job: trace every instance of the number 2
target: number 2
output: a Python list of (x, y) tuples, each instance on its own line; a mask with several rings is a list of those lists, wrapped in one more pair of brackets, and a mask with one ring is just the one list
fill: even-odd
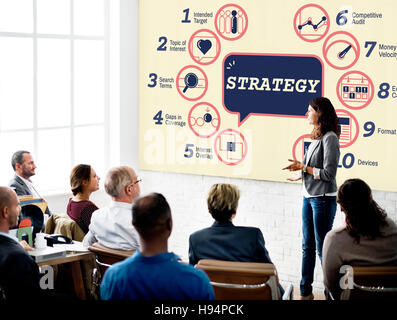
[(161, 36), (163, 37), (160, 37), (158, 41), (161, 42), (162, 42), (158, 48), (157, 47), (157, 51), (166, 51), (167, 47), (165, 46), (167, 42), (167, 38), (165, 36)]

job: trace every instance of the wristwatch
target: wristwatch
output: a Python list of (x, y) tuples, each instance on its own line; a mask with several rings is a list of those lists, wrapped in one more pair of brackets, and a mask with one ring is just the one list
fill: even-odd
[(302, 170), (305, 174), (307, 171), (307, 164), (305, 164), (303, 170)]

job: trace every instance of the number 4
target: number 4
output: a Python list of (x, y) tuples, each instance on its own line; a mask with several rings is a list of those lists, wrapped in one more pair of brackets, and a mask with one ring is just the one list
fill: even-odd
[(153, 120), (156, 120), (155, 124), (158, 125), (162, 125), (162, 119), (163, 121), (162, 114), (162, 110), (160, 110), (153, 118)]

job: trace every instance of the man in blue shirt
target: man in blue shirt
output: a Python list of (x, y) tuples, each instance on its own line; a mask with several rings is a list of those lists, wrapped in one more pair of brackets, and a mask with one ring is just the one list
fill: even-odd
[(172, 220), (170, 206), (162, 194), (152, 193), (135, 201), (132, 210), (132, 222), (140, 237), (141, 248), (133, 256), (111, 266), (106, 272), (100, 288), (102, 300), (119, 299), (128, 299), (187, 300), (214, 300), (214, 292), (207, 276), (203, 271), (194, 268), (190, 265), (180, 262), (178, 256), (168, 250), (168, 239), (172, 230)]

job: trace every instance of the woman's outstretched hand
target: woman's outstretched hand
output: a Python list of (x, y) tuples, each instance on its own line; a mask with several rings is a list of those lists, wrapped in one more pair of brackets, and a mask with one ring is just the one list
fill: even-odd
[(292, 178), (287, 178), (288, 181), (294, 182), (302, 179), (301, 174), (298, 174), (298, 175)]
[[(295, 171), (302, 170), (304, 166), (301, 162), (295, 160), (289, 159), (287, 160), (293, 163), (281, 170), (284, 170)], [(294, 182), (299, 180), (303, 177), (302, 176), (300, 173), (295, 176), (296, 177), (288, 178), (286, 179), (289, 181), (290, 181)]]
[(293, 171), (302, 170), (304, 168), (304, 164), (296, 160), (289, 159), (287, 160), (293, 163), (288, 166), (282, 169), (282, 170), (286, 170), (288, 169), (289, 171)]

